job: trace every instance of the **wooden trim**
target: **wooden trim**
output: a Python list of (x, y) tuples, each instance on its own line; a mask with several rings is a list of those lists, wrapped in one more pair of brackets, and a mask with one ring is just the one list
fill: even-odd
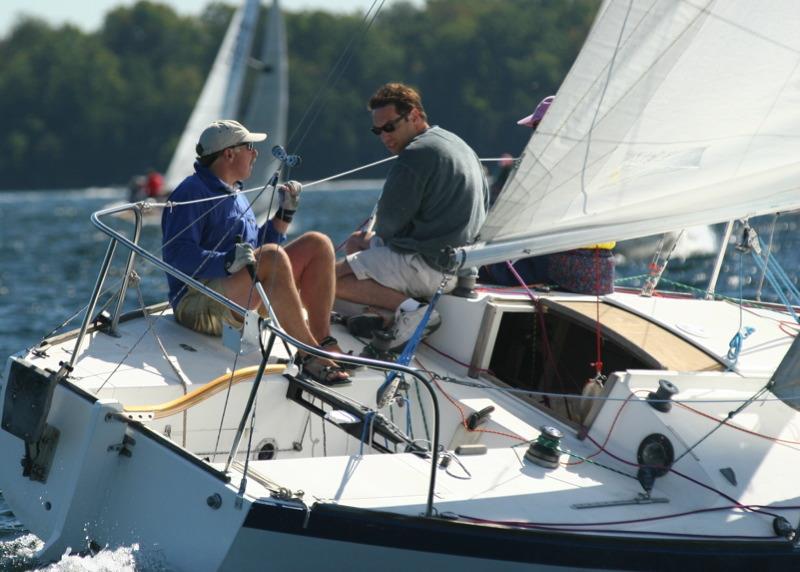
[[(227, 387), (245, 380), (254, 378), (260, 366), (249, 366), (222, 375), (194, 390), (176, 399), (156, 405), (125, 406), (123, 410), (126, 413), (143, 413), (152, 414), (155, 419), (167, 417), (180, 413), (209, 398)], [(287, 366), (281, 364), (272, 364), (265, 367), (264, 375), (283, 374)]]

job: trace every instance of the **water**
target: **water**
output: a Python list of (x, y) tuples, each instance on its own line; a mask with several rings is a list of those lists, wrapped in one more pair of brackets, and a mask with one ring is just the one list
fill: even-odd
[[(89, 219), (91, 213), (113, 202), (125, 199), (125, 189), (88, 189), (69, 191), (0, 193), (0, 361), (3, 367), (8, 356), (38, 343), (42, 338), (69, 318), (79, 312), (89, 300), (108, 244), (108, 237), (92, 225)], [(305, 190), (290, 237), (312, 229), (326, 232), (337, 245), (344, 240), (360, 222), (369, 216), (379, 193), (379, 184), (352, 183), (348, 185), (331, 185), (325, 190)], [(24, 571), (35, 567), (33, 555), (41, 546), (41, 541), (21, 527), (0, 495), (0, 571)], [(113, 551), (104, 551), (94, 557), (66, 556), (57, 564), (44, 570), (85, 571), (157, 570), (166, 568), (153, 562), (142, 563), (145, 558), (134, 546)], [(145, 304), (166, 300), (166, 282), (162, 272), (145, 263), (139, 263), (136, 270), (141, 276)], [(148, 250), (159, 252), (160, 230), (157, 225), (144, 225), (141, 243)], [(105, 221), (119, 229), (133, 229), (127, 222), (106, 217)], [(132, 309), (136, 304), (136, 293), (130, 292), (127, 303)], [(110, 274), (110, 282), (117, 282), (120, 273), (117, 269)], [(118, 268), (122, 253), (118, 252), (114, 260)], [(78, 327), (80, 321), (73, 321), (70, 327)], [(0, 462), (18, 462), (4, 459)]]
[[(42, 337), (79, 311), (87, 303), (108, 243), (108, 237), (90, 224), (90, 213), (125, 197), (124, 189), (89, 189), (73, 191), (0, 193), (0, 359), (4, 364), (7, 356), (37, 343)], [(370, 213), (379, 193), (378, 183), (341, 183), (326, 190), (306, 190), (292, 230), (296, 234), (317, 229), (331, 236), (336, 245), (344, 240)], [(696, 232), (676, 252), (689, 257), (673, 259), (664, 278), (698, 288), (705, 288), (722, 228), (719, 224), (713, 231)], [(35, 567), (33, 555), (42, 544), (17, 522), (0, 495), (0, 571), (22, 571)], [(111, 551), (104, 551), (94, 557), (67, 555), (46, 570), (152, 570), (165, 568), (144, 561), (136, 546)], [(727, 258), (717, 291), (732, 296), (738, 296), (740, 283), (746, 298), (755, 296), (760, 276), (751, 258), (735, 256)], [(773, 254), (790, 274), (794, 274), (798, 261), (797, 215), (783, 215), (776, 224)], [(624, 278), (646, 274), (655, 240), (648, 245), (634, 247), (623, 245), (619, 250), (628, 254), (618, 268), (618, 276)], [(138, 264), (137, 269), (141, 276), (145, 302), (152, 303), (166, 299), (166, 282), (161, 272), (146, 264)], [(144, 247), (157, 252), (161, 234), (158, 225), (144, 226), (141, 242)], [(770, 232), (772, 216), (753, 222), (766, 244)], [(114, 219), (111, 226), (129, 230), (132, 225)], [(776, 300), (775, 293), (765, 286), (763, 299)], [(132, 292), (127, 303), (133, 307), (137, 299)], [(112, 283), (119, 278), (119, 270), (111, 274)], [(743, 279), (738, 278), (741, 258)], [(639, 279), (625, 283), (641, 284)]]

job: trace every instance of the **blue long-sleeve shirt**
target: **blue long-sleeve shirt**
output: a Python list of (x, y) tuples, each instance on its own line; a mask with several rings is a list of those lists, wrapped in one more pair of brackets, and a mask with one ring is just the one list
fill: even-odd
[[(226, 197), (221, 199), (165, 208), (162, 217), (162, 257), (166, 263), (199, 280), (229, 276), (224, 266), (226, 254), (235, 247), (238, 235), (255, 247), (268, 243), (283, 243), (287, 236), (276, 231), (271, 220), (259, 228), (249, 202), (244, 196), (235, 192), (239, 188), (232, 188), (206, 168), (195, 162), (195, 174), (188, 177), (171, 193), (169, 201), (178, 203), (216, 197)], [(167, 274), (170, 304), (175, 309), (186, 291), (183, 282)]]

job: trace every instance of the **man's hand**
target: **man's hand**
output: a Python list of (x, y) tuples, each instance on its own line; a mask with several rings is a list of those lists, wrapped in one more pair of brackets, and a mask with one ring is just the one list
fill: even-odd
[(238, 243), (238, 244), (226, 254), (225, 263), (225, 269), (230, 274), (234, 274), (249, 264), (255, 264), (256, 262), (253, 246), (247, 242)]
[(357, 231), (349, 237), (345, 245), (345, 251), (347, 255), (360, 251), (366, 250), (370, 248), (370, 240), (374, 237), (375, 233), (372, 231), (367, 232), (363, 231)]
[(302, 190), (302, 185), (297, 181), (291, 180), (278, 187), (279, 203), (279, 209), (294, 214), (298, 207), (300, 195)]

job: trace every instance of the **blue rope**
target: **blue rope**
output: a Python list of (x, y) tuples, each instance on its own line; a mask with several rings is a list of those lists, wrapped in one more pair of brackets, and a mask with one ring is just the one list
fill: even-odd
[(743, 265), (743, 252), (739, 250), (739, 323), (737, 332), (732, 338), (729, 343), (729, 349), (727, 353), (727, 358), (732, 361), (727, 369), (731, 372), (738, 361), (743, 341), (756, 330), (750, 326), (743, 328), (743, 280), (744, 276)]
[(732, 363), (729, 369), (732, 369), (738, 360), (739, 355), (741, 350), (742, 342), (753, 333), (755, 332), (755, 328), (748, 326), (742, 329), (741, 329), (734, 335), (729, 344), (729, 350), (727, 354), (728, 359), (732, 360)]
[(363, 456), (363, 450), (365, 442), (367, 437), (368, 429), (372, 424), (372, 420), (375, 413), (374, 411), (370, 411), (364, 416), (361, 438), (359, 453), (359, 456)]
[(800, 292), (791, 282), (788, 276), (774, 257), (770, 257), (767, 262), (756, 252), (751, 250), (755, 262), (787, 310), (795, 321), (800, 323), (800, 319), (797, 315), (790, 300), (785, 291), (787, 291), (795, 299), (795, 303), (800, 304)]

